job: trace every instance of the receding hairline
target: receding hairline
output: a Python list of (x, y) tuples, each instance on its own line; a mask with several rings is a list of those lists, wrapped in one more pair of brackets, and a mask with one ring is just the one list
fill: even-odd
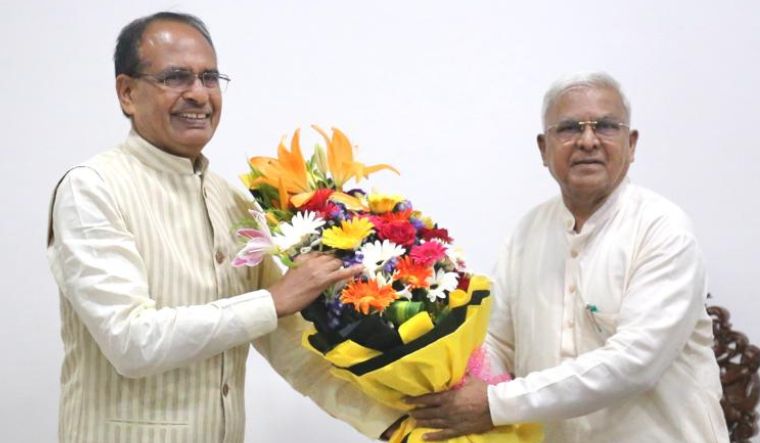
[(149, 60), (145, 59), (142, 53), (144, 45), (148, 39), (150, 32), (156, 32), (157, 27), (168, 24), (175, 24), (186, 27), (192, 30), (202, 37), (204, 41), (208, 44), (216, 59), (216, 50), (213, 44), (203, 32), (193, 25), (184, 21), (171, 18), (158, 18), (147, 24), (138, 41), (137, 51), (140, 62), (149, 65)]

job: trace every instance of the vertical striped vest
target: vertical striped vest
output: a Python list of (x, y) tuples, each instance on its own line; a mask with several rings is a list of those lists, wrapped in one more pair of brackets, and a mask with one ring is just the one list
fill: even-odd
[[(179, 158), (157, 149), (132, 132), (125, 143), (116, 149), (100, 154), (82, 166), (94, 169), (103, 179), (120, 211), (124, 226), (131, 233), (144, 261), (151, 295), (157, 308), (208, 303), (220, 298), (255, 290), (258, 286), (256, 269), (237, 269), (228, 264), (237, 247), (230, 228), (245, 217), (249, 204), (222, 179), (206, 170), (207, 162), (202, 156), (195, 168), (188, 159)], [(65, 354), (61, 378), (62, 389), (60, 407), (59, 437), (62, 442), (131, 443), (242, 442), (244, 423), (244, 377), (248, 346), (242, 345), (203, 361), (146, 378), (130, 379), (119, 375), (105, 357), (65, 297), (61, 295), (62, 336)]]

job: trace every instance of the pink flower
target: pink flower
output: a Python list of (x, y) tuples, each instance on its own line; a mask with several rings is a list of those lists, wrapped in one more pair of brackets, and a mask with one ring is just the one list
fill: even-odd
[(410, 255), (415, 263), (427, 266), (430, 266), (445, 256), (446, 248), (438, 242), (434, 241), (430, 241), (414, 247), (410, 251)]
[(248, 228), (237, 230), (239, 236), (247, 238), (248, 240), (245, 246), (232, 261), (232, 265), (237, 267), (246, 266), (255, 266), (259, 264), (267, 254), (271, 253), (275, 248), (270, 232)]

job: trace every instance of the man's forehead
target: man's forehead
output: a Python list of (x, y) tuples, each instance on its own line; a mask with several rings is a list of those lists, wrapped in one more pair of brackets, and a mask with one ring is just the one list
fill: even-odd
[(622, 118), (625, 114), (625, 108), (621, 95), (614, 89), (609, 87), (588, 85), (579, 85), (568, 88), (561, 93), (549, 109), (548, 115), (560, 118), (567, 117), (572, 117), (578, 114), (595, 114), (594, 117), (616, 116), (617, 115)]
[(172, 21), (157, 21), (150, 24), (145, 30), (140, 42), (139, 52), (143, 62), (147, 64), (166, 64), (176, 67), (187, 67), (187, 63), (202, 64), (204, 69), (216, 68), (216, 55), (212, 46), (200, 32), (192, 26), (184, 23)]

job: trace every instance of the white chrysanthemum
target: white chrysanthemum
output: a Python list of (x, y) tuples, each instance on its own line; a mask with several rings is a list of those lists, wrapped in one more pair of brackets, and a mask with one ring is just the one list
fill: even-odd
[(362, 262), (365, 274), (369, 277), (374, 276), (378, 271), (382, 271), (382, 269), (389, 260), (393, 258), (402, 256), (406, 252), (403, 247), (388, 240), (381, 241), (376, 240), (372, 243), (368, 243), (363, 245), (360, 250), (362, 257)]
[(430, 301), (433, 302), (438, 298), (443, 299), (446, 297), (446, 293), (455, 290), (458, 284), (458, 274), (451, 272), (447, 272), (441, 269), (439, 269), (436, 274), (428, 278), (428, 292), (427, 296)]
[(280, 251), (285, 251), (294, 247), (298, 247), (312, 235), (317, 234), (319, 228), (325, 224), (324, 220), (311, 211), (305, 211), (295, 214), (289, 223), (284, 222), (279, 225), (280, 233), (273, 236), (273, 241)]

